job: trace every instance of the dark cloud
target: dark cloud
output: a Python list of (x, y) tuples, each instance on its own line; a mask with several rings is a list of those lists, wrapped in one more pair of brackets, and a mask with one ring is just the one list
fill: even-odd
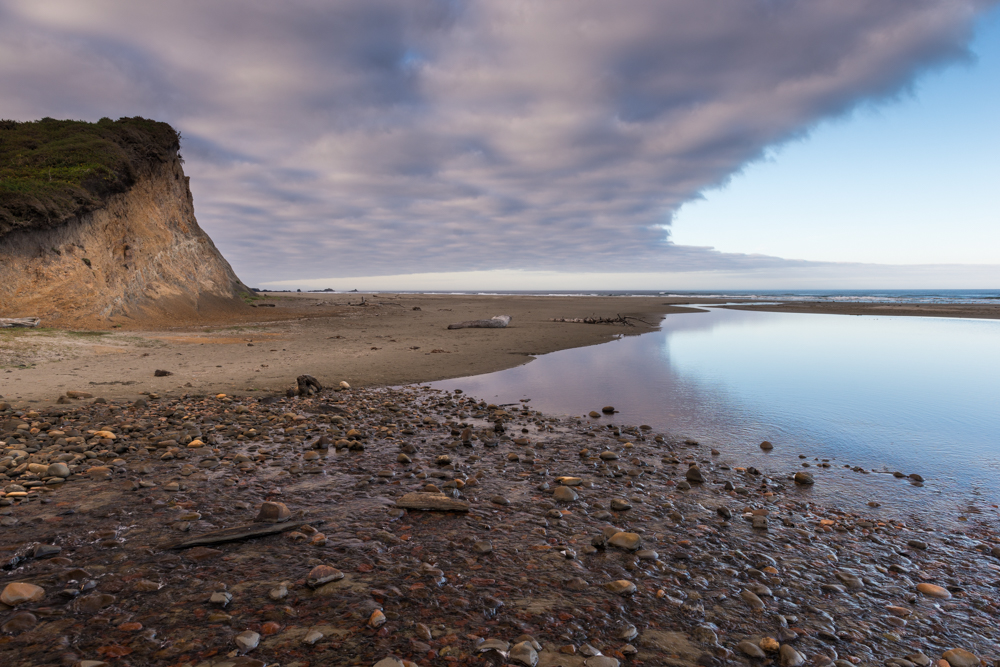
[(820, 119), (898, 92), (923, 68), (962, 58), (976, 14), (992, 2), (973, 0), (554, 0), (529, 4), (510, 0), (174, 1), (168, 3), (56, 0), (0, 0), (0, 116), (17, 118), (143, 115), (166, 120), (180, 129), (199, 218), (243, 277), (252, 282), (300, 277), (512, 268), (577, 271), (653, 271), (736, 270), (799, 265), (768, 257), (726, 254), (669, 243), (671, 212), (705, 188), (719, 183), (774, 144), (799, 135)]

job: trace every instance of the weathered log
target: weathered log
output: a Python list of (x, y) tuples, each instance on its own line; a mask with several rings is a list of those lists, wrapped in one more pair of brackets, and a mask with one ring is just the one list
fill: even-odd
[(298, 528), (308, 523), (303, 521), (271, 524), (265, 523), (256, 523), (243, 525), (212, 531), (193, 537), (177, 541), (164, 543), (159, 545), (161, 549), (170, 550), (224, 543), (265, 536), (280, 533)]
[(413, 510), (447, 511), (468, 512), (470, 507), (468, 502), (452, 498), (440, 493), (420, 492), (412, 492), (404, 495), (396, 501), (397, 507)]
[(654, 326), (638, 317), (624, 316), (619, 315), (614, 318), (595, 317), (577, 318), (551, 318), (550, 321), (555, 322), (575, 323), (598, 324), (621, 324), (627, 326), (634, 326), (632, 320), (640, 322), (649, 326)]
[(489, 319), (468, 321), (450, 324), (447, 329), (478, 328), (506, 328), (509, 324), (511, 320), (511, 316), (507, 315), (499, 315)]
[(33, 328), (39, 326), (40, 322), (40, 319), (36, 317), (29, 317), (25, 318), (0, 318), (0, 328), (9, 328), (18, 327)]

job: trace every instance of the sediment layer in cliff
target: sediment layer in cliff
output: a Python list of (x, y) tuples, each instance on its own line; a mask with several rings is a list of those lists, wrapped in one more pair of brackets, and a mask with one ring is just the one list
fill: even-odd
[[(177, 135), (168, 125), (139, 118), (93, 124), (64, 121), (41, 121), (34, 123), (0, 124), (0, 151), (8, 163), (0, 171), (0, 317), (41, 317), (45, 325), (89, 327), (123, 324), (171, 324), (244, 311), (246, 288), (196, 220), (188, 179), (183, 172)], [(19, 131), (25, 127), (47, 123), (61, 124), (26, 141)], [(48, 187), (48, 164), (64, 182)], [(118, 135), (107, 128), (121, 124)]]

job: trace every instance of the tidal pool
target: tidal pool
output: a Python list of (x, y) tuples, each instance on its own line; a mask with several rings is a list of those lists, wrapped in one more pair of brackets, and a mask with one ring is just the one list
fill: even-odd
[[(816, 498), (859, 507), (872, 499), (900, 511), (944, 510), (951, 518), (967, 514), (996, 523), (1000, 486), (1000, 321), (938, 318), (820, 315), (710, 309), (666, 316), (659, 332), (624, 337), (605, 344), (544, 355), (525, 365), (502, 372), (432, 383), (440, 389), (458, 388), (494, 403), (515, 403), (528, 397), (532, 407), (551, 415), (580, 415), (611, 404), (621, 412), (593, 421), (600, 424), (649, 425), (661, 432), (695, 439), (722, 452), (716, 459), (734, 465), (751, 465), (776, 476), (793, 473), (807, 463), (817, 479)], [(919, 473), (926, 480), (920, 488), (887, 472)], [(770, 454), (758, 448), (763, 439), (775, 444)], [(844, 465), (877, 471), (864, 474), (845, 469)], [(831, 468), (816, 467), (827, 458)]]

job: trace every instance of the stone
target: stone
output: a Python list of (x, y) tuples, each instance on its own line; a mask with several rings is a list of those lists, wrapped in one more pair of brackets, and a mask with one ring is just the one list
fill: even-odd
[(0, 595), (0, 601), (10, 606), (16, 606), (20, 604), (41, 601), (45, 596), (45, 590), (41, 587), (29, 583), (17, 582), (7, 584)]
[(951, 593), (945, 588), (935, 585), (927, 583), (921, 583), (916, 586), (917, 591), (929, 597), (941, 599), (948, 599), (952, 597)]
[(316, 630), (309, 630), (303, 638), (303, 642), (310, 645), (313, 645), (325, 636), (323, 633)]
[(553, 497), (556, 501), (564, 503), (569, 503), (577, 500), (579, 496), (577, 492), (570, 488), (565, 486), (558, 486), (553, 493)]
[(395, 502), (398, 507), (413, 510), (469, 512), (469, 506), (468, 502), (449, 497), (442, 493), (412, 492), (406, 494)]
[(70, 471), (65, 462), (56, 462), (48, 466), (45, 475), (49, 477), (56, 477), (65, 478), (70, 475)]
[(367, 623), (369, 627), (374, 628), (378, 628), (385, 624), (386, 620), (386, 617), (382, 611), (376, 608), (371, 614)]
[(105, 466), (95, 466), (90, 468), (86, 472), (87, 476), (96, 481), (100, 481), (112, 478), (112, 472), (110, 468)]
[(5, 633), (17, 633), (29, 630), (37, 624), (38, 620), (35, 615), (27, 611), (17, 612), (6, 619), (0, 626), (0, 630)]
[(633, 594), (638, 590), (634, 583), (627, 580), (615, 580), (604, 584), (603, 587), (610, 592), (619, 595), (629, 595)]
[(641, 546), (642, 542), (641, 536), (635, 533), (627, 532), (617, 532), (608, 539), (607, 543), (613, 546), (630, 551), (636, 551)]
[(343, 579), (345, 575), (339, 570), (327, 565), (316, 565), (310, 572), (307, 579), (307, 585), (312, 588), (316, 588), (325, 584)]
[(75, 604), (77, 611), (87, 613), (95, 613), (113, 604), (116, 600), (114, 595), (103, 593), (94, 593), (78, 598)]
[(780, 663), (782, 667), (798, 667), (804, 664), (806, 660), (804, 656), (791, 646), (787, 644), (782, 644), (779, 650)]
[(403, 663), (399, 660), (393, 657), (387, 657), (382, 659), (375, 663), (373, 667), (404, 667)]
[(598, 655), (586, 659), (583, 663), (585, 667), (620, 667), (620, 661), (616, 658), (602, 655)]
[(742, 640), (736, 645), (736, 649), (748, 657), (761, 659), (766, 657), (765, 653), (762, 649), (752, 642), (748, 640)]
[(763, 609), (765, 605), (761, 599), (753, 592), (747, 589), (743, 589), (740, 594), (740, 597), (752, 608), (756, 610)]
[(765, 441), (761, 442), (760, 446), (760, 450), (761, 449), (765, 451), (769, 451), (773, 449), (773, 445), (771, 442), (765, 440)]
[(529, 641), (523, 641), (516, 644), (510, 649), (508, 659), (509, 661), (530, 667), (535, 667), (538, 662), (538, 654)]
[(257, 523), (281, 523), (290, 520), (292, 515), (290, 511), (284, 503), (278, 502), (267, 501), (262, 503), (258, 514), (254, 520)]
[(226, 591), (217, 591), (210, 596), (209, 603), (222, 607), (227, 606), (232, 599), (232, 594)]
[(699, 467), (695, 465), (689, 467), (685, 474), (686, 480), (691, 483), (704, 483), (704, 477)]
[(814, 480), (811, 474), (804, 472), (796, 472), (793, 478), (795, 483), (799, 485), (810, 485), (814, 484)]
[(611, 500), (610, 505), (611, 509), (615, 511), (626, 511), (631, 509), (632, 505), (625, 500), (616, 498)]
[(606, 461), (612, 460), (616, 460), (619, 458), (617, 453), (609, 450), (605, 450), (599, 454), (599, 458)]
[(555, 480), (560, 484), (566, 486), (577, 486), (581, 485), (583, 480), (578, 477), (560, 476)]
[(980, 659), (974, 654), (962, 648), (954, 648), (944, 652), (941, 657), (953, 667), (979, 667), (980, 663)]
[(493, 551), (493, 547), (492, 543), (488, 540), (482, 540), (475, 542), (472, 546), (472, 550), (478, 554), (483, 555), (489, 554)]
[(234, 641), (240, 651), (245, 653), (253, 650), (259, 645), (260, 639), (260, 634), (249, 630), (245, 630), (234, 637)]

